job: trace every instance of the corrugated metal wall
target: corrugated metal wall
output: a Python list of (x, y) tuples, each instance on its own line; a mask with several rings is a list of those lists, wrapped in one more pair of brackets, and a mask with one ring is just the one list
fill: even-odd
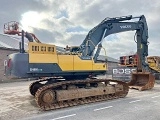
[[(19, 39), (18, 37), (17, 39), (7, 35), (1, 34), (0, 35), (0, 47), (11, 48), (15, 49), (19, 49), (19, 42), (21, 41), (21, 37), (19, 35)], [(25, 40), (25, 44), (24, 45), (25, 49), (27, 49), (28, 44), (27, 40)]]

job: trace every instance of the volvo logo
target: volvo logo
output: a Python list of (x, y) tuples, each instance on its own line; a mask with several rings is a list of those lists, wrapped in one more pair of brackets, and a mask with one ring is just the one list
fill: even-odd
[(131, 28), (131, 25), (123, 25), (119, 27), (122, 29)]

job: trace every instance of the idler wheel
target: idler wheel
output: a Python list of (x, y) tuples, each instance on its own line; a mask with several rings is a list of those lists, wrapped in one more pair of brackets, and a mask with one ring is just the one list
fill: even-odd
[(54, 103), (55, 99), (55, 92), (51, 90), (47, 90), (41, 93), (41, 95), (42, 100), (44, 103), (48, 103), (49, 104)]
[(39, 88), (43, 86), (41, 83), (31, 83), (29, 87), (30, 94), (34, 96), (35, 96), (35, 94)]

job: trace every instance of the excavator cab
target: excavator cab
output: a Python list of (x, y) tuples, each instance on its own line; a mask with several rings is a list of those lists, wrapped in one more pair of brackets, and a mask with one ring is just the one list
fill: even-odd
[(155, 79), (154, 75), (149, 72), (133, 72), (132, 74), (131, 81), (128, 83), (129, 87), (129, 88), (134, 89), (138, 89), (140, 91), (151, 89), (154, 87)]

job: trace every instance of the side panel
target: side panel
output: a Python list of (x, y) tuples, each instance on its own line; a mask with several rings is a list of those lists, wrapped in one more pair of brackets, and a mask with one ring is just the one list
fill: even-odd
[(107, 70), (107, 65), (104, 63), (93, 63), (93, 70)]
[(28, 46), (29, 46), (28, 54), (29, 53), (42, 54), (56, 54), (54, 55), (58, 54), (56, 52), (56, 46), (54, 45), (47, 44), (41, 43), (29, 42)]
[(7, 76), (16, 77), (28, 77), (28, 73), (27, 75), (28, 69), (28, 56), (27, 52), (26, 54), (22, 53), (24, 54), (20, 53), (15, 53), (10, 55), (9, 54), (8, 63), (9, 61), (11, 62), (7, 64), (10, 64), (5, 67), (7, 67), (6, 70), (6, 74)]
[(49, 73), (54, 73), (61, 72), (62, 71), (59, 65), (58, 66), (58, 62), (57, 55), (55, 54), (40, 54), (30, 53), (29, 56), (29, 66), (28, 73), (41, 73), (39, 74), (44, 73), (44, 74), (48, 73), (51, 74)]
[(46, 74), (51, 74), (55, 73), (62, 72), (62, 71), (58, 64), (56, 63), (29, 63), (29, 66), (28, 73), (32, 73), (43, 74), (41, 73)]
[(73, 71), (73, 55), (58, 55), (58, 64), (62, 70), (63, 71)]
[(30, 53), (29, 56), (29, 63), (58, 63), (57, 56), (58, 55), (50, 54), (38, 54), (32, 53), (34, 54)]
[[(15, 53), (17, 54), (13, 54), (9, 55), (9, 59), (10, 63), (8, 68), (8, 64), (6, 67), (6, 75), (12, 77), (17, 77), (21, 78), (30, 77), (43, 77), (60, 76), (71, 79), (80, 79), (85, 78), (92, 74), (97, 75), (105, 73), (106, 70), (101, 69), (102, 67), (103, 66), (99, 63), (95, 63), (93, 66), (93, 61), (91, 60), (81, 60), (78, 56), (68, 55), (58, 55), (58, 61), (56, 58), (56, 55), (50, 54), (51, 55), (45, 54), (46, 55), (34, 54), (34, 55), (26, 53)], [(92, 67), (95, 67), (93, 71)], [(56, 63), (56, 59), (58, 62), (59, 63)], [(30, 64), (29, 61), (29, 57), (30, 59)], [(32, 60), (32, 64), (31, 62)], [(52, 64), (51, 62), (52, 60)]]
[(92, 70), (92, 62), (94, 61), (90, 60), (83, 60), (78, 57), (79, 56), (74, 56), (74, 70), (76, 71), (77, 70), (81, 70), (85, 71), (88, 70)]

